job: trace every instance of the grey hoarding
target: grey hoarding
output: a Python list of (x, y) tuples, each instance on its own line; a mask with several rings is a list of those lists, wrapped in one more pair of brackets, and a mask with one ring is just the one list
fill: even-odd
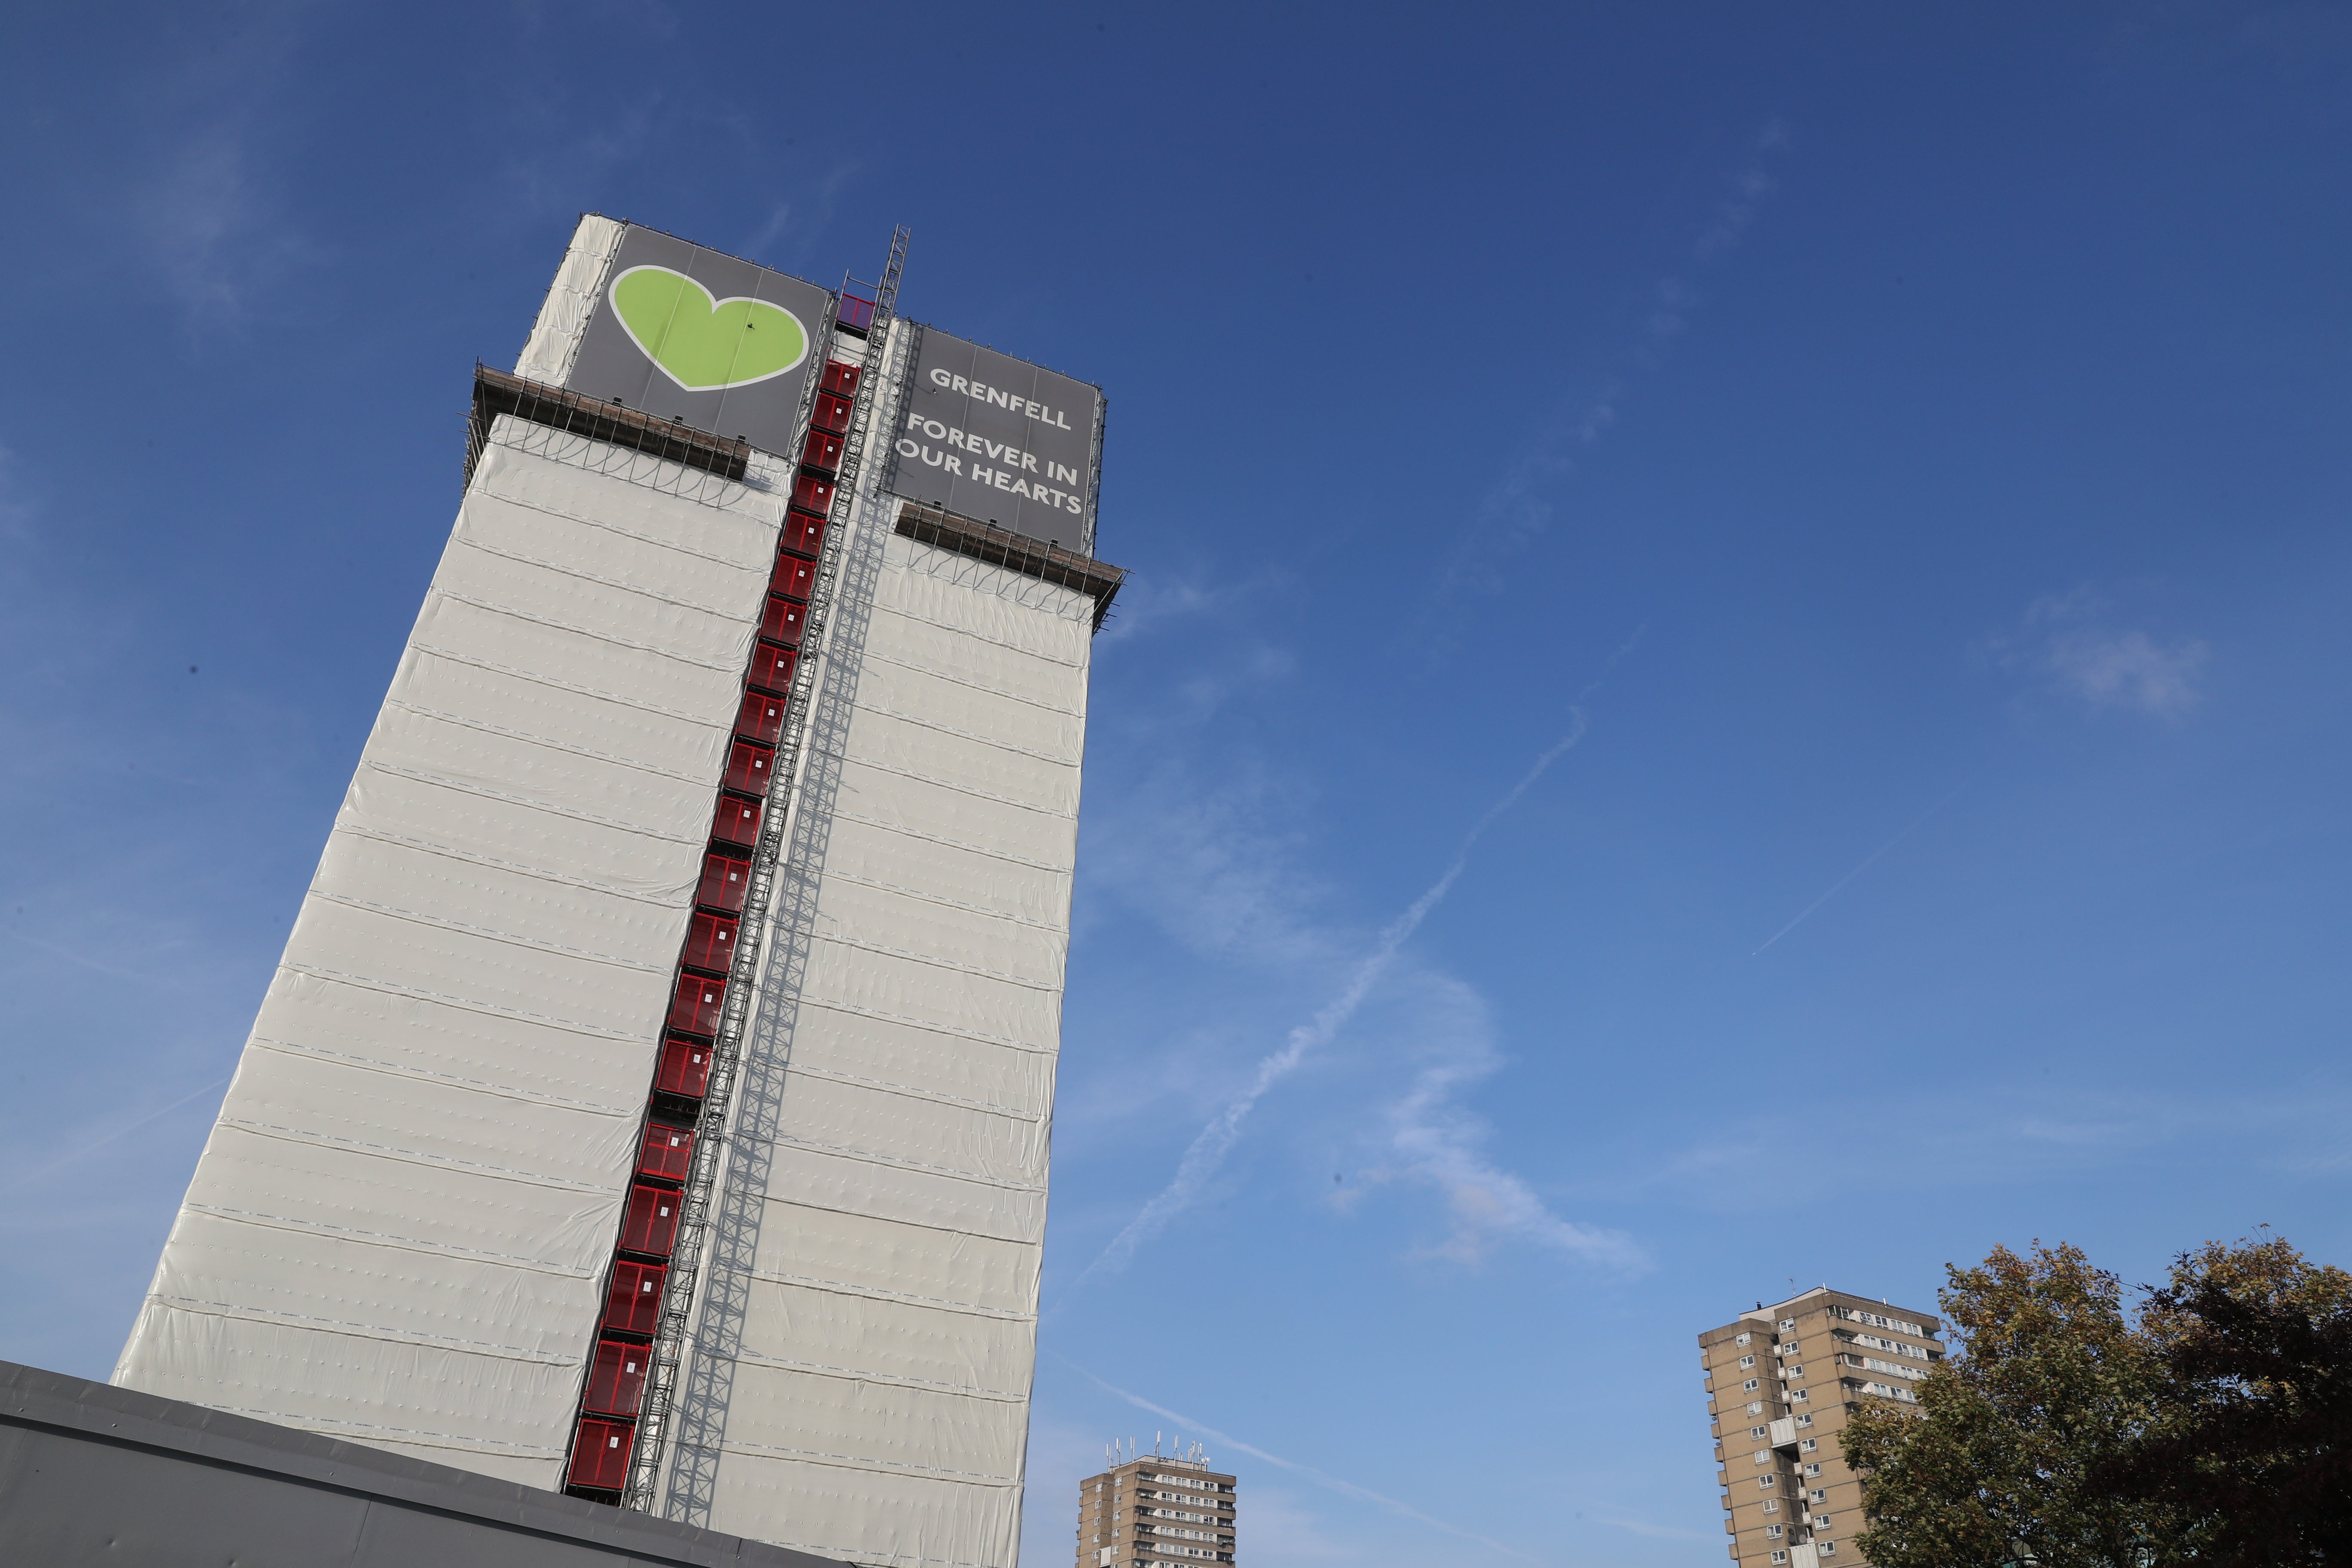
[(1101, 393), (1093, 386), (933, 329), (909, 325), (917, 338), (886, 486), (893, 493), (1076, 551), (1091, 552)]
[(201, 1406), (0, 1361), (0, 1561), (15, 1566), (105, 1563), (115, 1568), (181, 1568), (189, 1563), (234, 1563), (257, 1568), (845, 1568), (834, 1561)]
[(810, 362), (832, 298), (824, 288), (634, 225), (625, 231), (565, 384), (570, 389), (725, 436), (742, 436), (762, 449), (782, 452), (792, 441)]

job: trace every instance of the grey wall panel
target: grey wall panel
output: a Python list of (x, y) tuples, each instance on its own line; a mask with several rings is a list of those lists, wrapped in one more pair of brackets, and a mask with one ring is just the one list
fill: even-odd
[(840, 1568), (829, 1560), (629, 1512), (204, 1407), (0, 1361), (0, 1559), (12, 1565), (105, 1563), (121, 1568)]

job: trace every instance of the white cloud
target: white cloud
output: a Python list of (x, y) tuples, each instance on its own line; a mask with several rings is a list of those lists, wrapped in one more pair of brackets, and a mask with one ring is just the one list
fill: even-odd
[(2086, 588), (2066, 595), (2044, 595), (2029, 607), (2018, 630), (1991, 639), (1990, 646), (2006, 667), (2033, 669), (2061, 689), (2095, 707), (2122, 709), (2166, 718), (2179, 717), (2198, 704), (2202, 694), (2197, 682), (2210, 652), (2203, 640), (2183, 639), (2166, 646), (2145, 631), (2114, 625), (2114, 605), (2105, 595)]
[(1522, 1241), (1627, 1271), (1646, 1267), (1648, 1258), (1625, 1235), (1561, 1219), (1523, 1179), (1494, 1164), (1483, 1152), (1493, 1133), (1489, 1125), (1460, 1101), (1464, 1093), (1498, 1070), (1503, 1060), (1486, 1037), (1483, 1001), (1459, 982), (1446, 981), (1462, 1025), (1439, 1045), (1439, 1058), (1421, 1068), (1407, 1093), (1390, 1109), (1391, 1151), (1397, 1167), (1380, 1175), (1407, 1179), (1434, 1187), (1445, 1197), (1450, 1234), (1428, 1254), (1474, 1266), (1501, 1242)]
[[(1170, 1182), (1139, 1210), (1071, 1284), (1073, 1293), (1097, 1273), (1118, 1271), (1207, 1191), (1263, 1100), (1309, 1061), (1327, 1052), (1376, 993), (1385, 991), (1405, 945), (1456, 884), (1482, 835), (1580, 740), (1586, 725), (1579, 710), (1570, 731), (1540, 753), (1523, 774), (1471, 825), (1438, 878), (1347, 964), (1331, 994), (1255, 1065), (1186, 1148)], [(1486, 1130), (1452, 1103), (1455, 1094), (1496, 1067), (1482, 1035), (1447, 1037), (1474, 1039), (1476, 1054), (1431, 1066), (1391, 1119), (1398, 1170), (1444, 1191), (1454, 1215), (1454, 1236), (1440, 1255), (1467, 1261), (1504, 1237), (1534, 1240), (1587, 1258), (1625, 1262), (1634, 1255), (1623, 1238), (1560, 1221), (1520, 1182), (1475, 1153)], [(1223, 902), (1230, 932), (1235, 909), (1245, 910), (1254, 950), (1273, 947), (1321, 957), (1318, 973), (1333, 967), (1329, 958), (1349, 946), (1337, 934), (1317, 929), (1300, 905), (1283, 897), (1284, 868), (1252, 834), (1221, 834), (1186, 856), (1146, 851), (1128, 865), (1159, 868), (1144, 884), (1177, 905)], [(1169, 865), (1193, 860), (1194, 875), (1171, 881)], [(1455, 997), (1475, 997), (1465, 984), (1447, 981)], [(1195, 883), (1218, 891), (1214, 900), (1201, 899)]]

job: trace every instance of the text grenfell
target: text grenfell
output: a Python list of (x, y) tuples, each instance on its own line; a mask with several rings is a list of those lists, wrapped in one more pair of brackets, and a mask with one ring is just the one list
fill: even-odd
[(983, 404), (1010, 410), (1044, 424), (1055, 426), (1066, 431), (1072, 429), (1064, 413), (1007, 391), (972, 381), (936, 366), (929, 372), (929, 378), (939, 389), (964, 395)]

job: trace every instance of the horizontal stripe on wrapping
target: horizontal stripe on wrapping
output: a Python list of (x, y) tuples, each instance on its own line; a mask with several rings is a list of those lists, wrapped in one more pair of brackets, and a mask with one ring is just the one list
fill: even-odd
[(362, 1057), (327, 1047), (257, 1036), (251, 1036), (247, 1044), (289, 1054), (315, 1057), (360, 1069), (443, 1084), (472, 1091), (605, 1116), (635, 1116), (641, 1108), (634, 1105), (613, 1106), (438, 1071), (434, 1069)]
[(668, 963), (656, 964), (595, 952), (562, 944), (386, 905), (344, 894), (320, 891), (314, 889), (307, 897), (338, 904), (436, 929), (460, 931), (491, 941), (643, 973), (667, 973), (675, 965)]
[(1023, 1182), (818, 1141), (779, 1132), (761, 1133), (738, 1127), (731, 1135), (739, 1142), (753, 1142), (793, 1147), (866, 1163), (972, 1184), (1025, 1195), (1044, 1195), (1047, 1190), (1045, 1182)]
[(1018, 913), (973, 904), (940, 894), (924, 891), (876, 879), (862, 877), (828, 867), (821, 872), (821, 880), (836, 880), (880, 890), (1056, 934), (1066, 940), (1066, 930), (1057, 922), (1034, 920)]
[(1062, 979), (1038, 980), (826, 931), (813, 929), (807, 933), (810, 939), (918, 963), (971, 976), (989, 979), (1057, 996), (1065, 991)]
[(1086, 715), (1083, 710), (1064, 708), (1003, 689), (988, 685), (931, 667), (875, 652), (869, 647), (858, 653), (859, 662), (873, 661), (887, 664), (1045, 710), (1062, 716), (1085, 721)]
[(928, 626), (1045, 662), (1076, 669), (1087, 668), (1087, 661), (1066, 659), (1034, 650), (958, 626), (918, 614), (910, 610), (877, 600), (870, 605), (869, 608)]
[[(740, 665), (735, 661), (718, 662), (611, 635), (588, 626), (541, 616), (436, 584), (428, 592), (443, 598), (518, 620), (580, 635), (605, 644), (706, 669), (729, 673), (738, 673)], [(750, 622), (733, 622), (736, 626), (748, 626)]]
[(562, 753), (584, 757), (661, 777), (706, 787), (715, 787), (719, 775), (689, 773), (592, 748), (517, 730), (486, 721), (427, 707), (394, 697), (385, 705), (422, 716), (514, 740)]
[(331, 831), (396, 845), (424, 853), (492, 868), (558, 885), (672, 910), (687, 908), (684, 897), (670, 899), (486, 855), (370, 826), (341, 822)]
[(453, 1257), (526, 1268), (531, 1271), (567, 1279), (593, 1279), (601, 1273), (601, 1262), (597, 1268), (575, 1268), (541, 1259), (374, 1232), (188, 1200), (183, 1208), (268, 1228), (346, 1239), (431, 1256)]
[(614, 1041), (642, 1043), (646, 1037), (641, 1032), (621, 1030), (405, 985), (395, 983), (281, 959), (279, 970), (370, 990), (433, 1002), (490, 1016), (520, 1019), (572, 1033)]
[(1045, 762), (1051, 765), (1075, 769), (1082, 767), (1083, 757), (1063, 757), (965, 730), (861, 700), (853, 702), (856, 710), (883, 716), (1002, 751)]
[[(719, 1451), (782, 1458), (884, 1473), (1006, 1488), (1019, 1486), (1018, 1478), (995, 1477), (982, 1473), (920, 1466), (770, 1445), (756, 1444), (730, 1439), (717, 1445)], [(679, 1446), (704, 1447), (708, 1445), (689, 1445), (681, 1439)]]
[(699, 845), (707, 841), (707, 836), (684, 837), (576, 809), (556, 805), (488, 786), (459, 780), (400, 764), (362, 757), (362, 767), (459, 792), (499, 800), (571, 819), (585, 821), (669, 843)]
[(331, 1149), (434, 1169), (444, 1169), (587, 1195), (620, 1198), (620, 1184), (603, 1184), (395, 1147), (311, 1130), (265, 1122), (223, 1114), (216, 1124), (286, 1142)]
[[(1017, 1323), (1035, 1321), (1035, 1310), (1021, 1311), (942, 1299), (767, 1269), (730, 1269), (713, 1261), (705, 1265), (706, 1273), (724, 1273), (770, 1283), (960, 1314)], [(828, 1205), (811, 1204), (800, 1199), (776, 1197), (762, 1194), (747, 1194), (744, 1189), (730, 1188), (736, 1195), (751, 1195), (782, 1206), (812, 1208), (825, 1214), (844, 1212)], [(1003, 1239), (946, 1227), (918, 1226), (914, 1228), (942, 1230), (983, 1240), (1000, 1241)], [(1006, 1245), (1036, 1247), (1039, 1243), (1011, 1242)], [(884, 1220), (886, 1224), (913, 1223)]]
[(576, 1356), (467, 1340), (415, 1331), (406, 1331), (299, 1313), (163, 1294), (150, 1294), (148, 1301), (201, 1316), (268, 1323), (280, 1323), (386, 1342), (427, 1345), (499, 1359), (556, 1366), (578, 1364)]
[(794, 1005), (878, 1019), (951, 1037), (964, 1038), (1039, 1055), (1058, 1056), (1058, 1043), (1051, 1046), (1039, 1045), (979, 1031), (944, 1025), (844, 1002), (817, 997), (803, 993), (787, 999)]
[(787, 1074), (800, 1074), (938, 1103), (1034, 1123), (1046, 1121), (1046, 1112), (1023, 1110), (828, 1068), (813, 1067), (796, 1060), (786, 1064)]
[(835, 1367), (740, 1351), (722, 1352), (697, 1343), (698, 1353), (742, 1364), (814, 1376), (897, 1386), (991, 1403), (1016, 1402), (1027, 1397), (1024, 1393), (983, 1389), (869, 1370)]
[(682, 721), (707, 729), (718, 729), (732, 721), (732, 713), (716, 721), (706, 715), (696, 715), (656, 703), (530, 670), (432, 644), (412, 641), (409, 646), (412, 651), (483, 669), (494, 671), (552, 689), (604, 700)]
[[(756, 613), (749, 615), (677, 597), (643, 585), (584, 571), (576, 565), (543, 559), (498, 546), (462, 532), (453, 536), (453, 542), (480, 552), (705, 615), (733, 624), (751, 625), (756, 618)], [(732, 568), (748, 578), (757, 578), (761, 563), (737, 564)]]
[(839, 751), (811, 745), (805, 749), (812, 753), (827, 757), (838, 763), (869, 768), (971, 796), (1065, 820), (1076, 821), (1076, 813), (1000, 795), (971, 785)]

